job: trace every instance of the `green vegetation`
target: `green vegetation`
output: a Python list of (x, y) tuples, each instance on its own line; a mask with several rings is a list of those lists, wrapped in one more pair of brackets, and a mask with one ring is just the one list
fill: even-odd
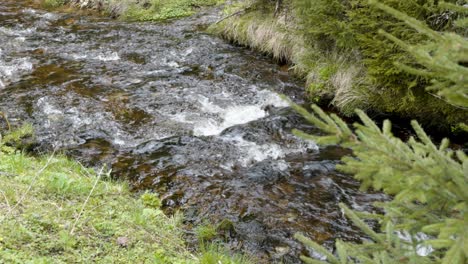
[[(429, 37), (372, 5), (366, 0), (303, 0), (283, 1), (281, 12), (278, 12), (273, 1), (259, 0), (244, 0), (226, 8), (226, 18), (211, 27), (211, 31), (239, 44), (249, 46), (269, 54), (278, 59), (292, 63), (296, 72), (307, 79), (307, 92), (314, 101), (332, 102), (344, 114), (353, 114), (356, 108), (402, 116), (416, 118), (424, 123), (439, 126), (455, 126), (460, 122), (468, 119), (468, 110), (448, 103), (441, 97), (429, 92), (425, 88), (433, 79), (429, 76), (406, 70), (400, 64), (414, 66), (413, 58), (404, 46), (398, 45), (383, 34), (379, 34), (379, 30), (384, 30), (411, 45), (423, 46), (428, 44)], [(447, 10), (448, 4), (438, 5), (439, 1), (425, 0), (400, 1), (396, 0), (384, 0), (382, 2), (424, 22), (437, 31), (466, 33), (459, 21), (465, 18), (462, 6), (466, 1), (449, 0), (450, 4), (457, 4), (458, 9)]]
[(43, 0), (42, 5), (47, 8), (57, 8), (66, 5), (72, 5), (81, 8), (95, 9), (106, 14), (128, 20), (141, 21), (161, 21), (174, 18), (178, 18), (193, 15), (196, 9), (202, 6), (213, 6), (225, 2), (222, 0), (148, 0), (144, 1), (132, 0), (91, 0), (87, 1), (79, 0)]
[(183, 17), (192, 15), (194, 12), (194, 8), (202, 6), (210, 6), (215, 5), (221, 2), (218, 0), (150, 0), (152, 1), (136, 4), (132, 4), (122, 16), (125, 19), (135, 20), (142, 21), (156, 21), (165, 20), (173, 18)]
[(253, 260), (243, 255), (228, 255), (230, 254), (224, 247), (214, 244), (209, 244), (208, 246), (202, 247), (202, 252), (200, 258), (200, 263), (207, 264), (242, 264), (255, 263)]
[[(337, 168), (346, 173), (355, 175), (356, 179), (362, 181), (362, 189), (372, 188), (376, 190), (381, 190), (393, 197), (392, 201), (375, 204), (385, 213), (354, 212), (343, 204), (340, 205), (347, 217), (369, 237), (360, 244), (337, 241), (335, 255), (299, 233), (295, 238), (327, 258), (322, 262), (302, 255), (303, 261), (307, 263), (330, 263), (337, 264), (360, 263), (420, 263), (465, 264), (468, 257), (467, 241), (468, 236), (468, 156), (461, 150), (451, 150), (448, 138), (436, 145), (415, 120), (411, 123), (417, 138), (411, 137), (407, 143), (392, 135), (390, 121), (386, 120), (381, 129), (361, 110), (355, 111), (363, 123), (354, 125), (354, 131), (341, 119), (334, 114), (328, 115), (315, 105), (312, 106), (314, 113), (309, 113), (302, 107), (293, 105), (306, 119), (328, 134), (323, 136), (313, 136), (300, 131), (295, 131), (296, 135), (313, 140), (320, 144), (338, 144), (353, 149), (353, 157), (345, 157)], [(468, 104), (466, 76), (467, 68), (459, 61), (465, 61), (468, 54), (468, 43), (465, 38), (453, 33), (441, 33), (433, 30), (418, 20), (374, 0), (370, 3), (399, 19), (425, 36), (427, 40), (424, 45), (411, 45), (389, 33), (380, 32), (386, 37), (406, 50), (415, 60), (412, 66), (400, 65), (403, 70), (419, 75), (430, 77), (432, 85), (428, 89), (436, 92), (451, 104), (462, 107)], [(380, 232), (373, 230), (364, 220), (378, 221), (381, 228)]]
[(109, 172), (104, 169), (97, 171), (87, 168), (62, 156), (54, 154), (42, 157), (31, 157), (19, 152), (15, 149), (26, 135), (30, 135), (32, 131), (31, 126), (25, 126), (15, 132), (6, 134), (0, 141), (0, 229), (0, 263), (145, 263), (250, 263), (245, 257), (235, 255), (231, 257), (230, 253), (220, 247), (210, 246), (201, 250), (199, 254), (188, 252), (183, 239), (182, 215), (166, 216), (160, 208), (162, 202), (154, 193), (145, 193), (137, 200), (124, 183), (109, 179)]
[(198, 240), (202, 242), (211, 240), (217, 236), (218, 234), (216, 226), (213, 225), (209, 223), (205, 223), (205, 224), (198, 226), (195, 230)]
[(44, 0), (42, 4), (45, 8), (56, 8), (66, 4), (67, 1), (65, 0)]
[[(411, 122), (419, 140), (412, 138), (406, 143), (391, 134), (391, 123), (386, 120), (381, 130), (363, 111), (356, 111), (364, 124), (355, 124), (355, 133), (336, 115), (328, 115), (315, 105), (313, 105), (314, 115), (299, 106), (294, 107), (307, 119), (329, 135), (321, 137), (308, 135), (296, 130), (296, 135), (311, 139), (321, 144), (340, 144), (353, 150), (354, 157), (343, 157), (343, 164), (338, 166), (339, 170), (353, 175), (362, 182), (362, 190), (370, 188), (381, 190), (395, 197), (389, 202), (376, 204), (385, 214), (354, 212), (342, 204), (341, 206), (347, 217), (370, 238), (361, 244), (356, 244), (339, 241), (336, 244), (338, 259), (319, 245), (299, 234), (295, 237), (320, 253), (326, 256), (329, 263), (421, 263), (463, 264), (467, 256), (465, 243), (468, 236), (468, 196), (466, 192), (468, 185), (468, 157), (461, 151), (455, 152), (449, 148), (449, 141), (445, 139), (438, 147), (433, 143), (417, 122)], [(361, 218), (380, 221), (381, 233), (371, 229)], [(426, 255), (417, 254), (424, 247), (429, 247), (433, 250)], [(302, 258), (308, 263), (324, 263), (318, 261), (314, 262), (306, 257)], [(428, 235), (426, 239), (422, 234)]]

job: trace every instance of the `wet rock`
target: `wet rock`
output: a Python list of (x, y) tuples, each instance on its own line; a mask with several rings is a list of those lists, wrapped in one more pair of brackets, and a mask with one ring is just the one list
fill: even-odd
[(334, 173), (336, 165), (336, 161), (311, 161), (313, 162), (309, 162), (305, 163), (302, 169), (302, 172), (305, 177), (313, 177), (330, 173)]
[(290, 247), (286, 246), (277, 246), (276, 248), (275, 246), (275, 250), (274, 257), (275, 259), (279, 259), (290, 252)]
[(245, 222), (240, 222), (236, 224), (235, 224), (234, 228), (237, 234), (245, 240), (251, 243), (259, 244), (263, 244), (263, 243), (267, 238), (264, 225), (256, 220), (251, 220), (253, 221)]
[(125, 59), (132, 62), (136, 64), (146, 64), (147, 62), (146, 56), (142, 54), (135, 52), (127, 52), (129, 53), (124, 53), (121, 55), (123, 59)]
[(251, 181), (266, 184), (270, 183), (274, 183), (281, 179), (286, 178), (290, 176), (288, 169), (289, 169), (288, 164), (283, 161), (271, 160), (267, 160), (265, 161), (259, 162), (247, 169), (247, 171), (245, 174), (247, 178)]

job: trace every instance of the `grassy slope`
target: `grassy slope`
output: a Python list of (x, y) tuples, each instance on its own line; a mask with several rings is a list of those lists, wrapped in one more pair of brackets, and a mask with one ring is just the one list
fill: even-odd
[[(133, 198), (125, 184), (106, 180), (107, 174), (99, 174), (63, 157), (53, 157), (33, 158), (20, 153), (0, 155), (0, 191), (2, 198), (0, 205), (0, 260), (22, 263), (29, 261), (42, 263), (99, 262), (103, 263), (136, 261), (140, 263), (158, 258), (171, 260), (171, 262), (195, 262), (195, 258), (185, 249), (180, 227), (181, 216), (167, 217), (159, 208), (146, 205), (144, 200)], [(126, 247), (118, 245), (119, 240), (128, 240)], [(147, 200), (150, 195), (146, 195)]]
[[(104, 170), (97, 172), (62, 156), (52, 155), (41, 157), (30, 157), (4, 145), (0, 136), (0, 263), (207, 263), (248, 263), (248, 260), (240, 256), (231, 256), (219, 247), (211, 246), (196, 253), (191, 253), (187, 248), (183, 238), (182, 215), (166, 216), (160, 208), (160, 201), (155, 194), (145, 193), (138, 199), (129, 190), (126, 184), (109, 179), (109, 174)], [(25, 129), (15, 135), (3, 137), (4, 141), (12, 141), (29, 131)]]

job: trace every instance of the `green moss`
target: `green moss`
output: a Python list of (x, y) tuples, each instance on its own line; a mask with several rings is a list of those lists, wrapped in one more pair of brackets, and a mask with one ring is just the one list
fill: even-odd
[[(263, 53), (269, 54), (276, 59), (291, 63), (295, 73), (306, 79), (306, 92), (312, 102), (331, 103), (346, 115), (354, 115), (355, 108), (399, 116), (415, 118), (426, 124), (449, 127), (468, 119), (468, 111), (453, 106), (425, 91), (428, 80), (408, 74), (394, 64), (395, 62), (413, 64), (415, 60), (389, 40), (377, 33), (382, 28), (411, 43), (419, 43), (426, 38), (414, 30), (386, 14), (369, 6), (366, 0), (348, 1), (334, 0), (330, 1), (320, 0), (297, 0), (284, 3), (283, 12), (274, 17), (274, 5), (267, 1), (257, 0), (253, 1), (241, 1), (225, 9), (226, 16), (234, 15), (210, 27), (210, 31), (238, 44), (251, 47)], [(408, 1), (384, 0), (403, 11), (409, 10), (410, 15), (422, 19), (426, 19), (432, 27), (440, 29), (450, 27), (439, 14), (439, 10), (434, 1)]]
[(42, 6), (46, 8), (56, 8), (66, 4), (67, 2), (67, 0), (45, 0), (42, 2)]

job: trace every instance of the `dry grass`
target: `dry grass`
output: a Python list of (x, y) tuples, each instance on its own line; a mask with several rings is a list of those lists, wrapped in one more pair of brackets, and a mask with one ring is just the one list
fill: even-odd
[(280, 21), (272, 17), (266, 17), (263, 15), (255, 12), (244, 15), (240, 20), (236, 15), (217, 24), (210, 27), (210, 31), (220, 35), (224, 38), (236, 43), (250, 47), (259, 51), (270, 55), (277, 60), (281, 61), (285, 61), (293, 63), (293, 59), (296, 54), (300, 53), (303, 48), (303, 41), (297, 36), (288, 31)]
[(272, 56), (275, 60), (291, 63), (292, 69), (296, 74), (305, 78), (308, 95), (312, 98), (325, 98), (345, 113), (354, 113), (354, 109), (358, 107), (366, 109), (367, 95), (357, 88), (365, 79), (363, 66), (350, 62), (359, 60), (351, 57), (356, 55), (351, 54), (346, 57), (337, 53), (324, 54), (312, 47), (306, 46), (303, 38), (291, 25), (295, 23), (288, 23), (285, 15), (274, 17), (272, 13), (263, 13), (259, 11), (251, 11), (244, 13), (240, 13), (211, 26), (210, 31), (232, 42), (249, 47), (261, 52)]
[(335, 90), (334, 93), (334, 97), (331, 103), (341, 109), (345, 113), (352, 114), (356, 108), (365, 109), (367, 108), (366, 104), (368, 96), (361, 90), (356, 88), (364, 78), (362, 74), (362, 69), (354, 66), (344, 67), (338, 69), (337, 73), (332, 76), (331, 81), (332, 86)]

